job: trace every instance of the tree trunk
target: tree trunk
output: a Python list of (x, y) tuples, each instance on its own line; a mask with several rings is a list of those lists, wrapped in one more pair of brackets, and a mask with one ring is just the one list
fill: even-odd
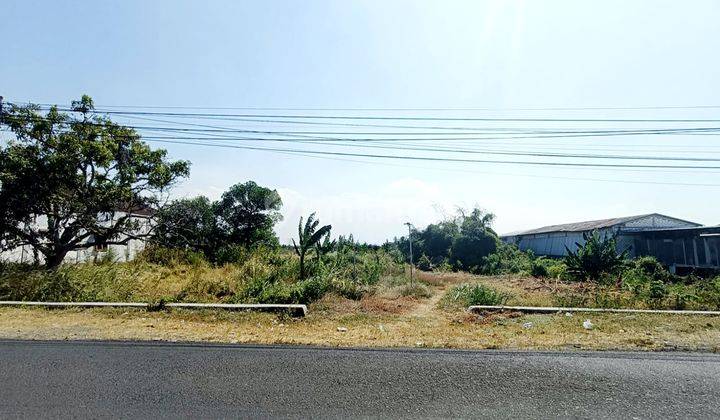
[(61, 265), (68, 251), (64, 250), (59, 250), (61, 251), (56, 251), (51, 254), (45, 255), (45, 264), (47, 268), (51, 269), (55, 269)]
[(300, 280), (304, 280), (305, 276), (305, 272), (304, 259), (305, 255), (306, 254), (302, 253), (299, 255), (300, 259)]

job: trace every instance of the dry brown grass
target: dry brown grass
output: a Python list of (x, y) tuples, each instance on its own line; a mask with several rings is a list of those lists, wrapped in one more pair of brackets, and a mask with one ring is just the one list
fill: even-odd
[[(265, 313), (175, 310), (154, 312), (105, 309), (80, 310), (74, 309), (56, 310), (13, 308), (0, 308), (0, 337), (22, 339), (95, 339), (193, 341), (340, 346), (479, 348), (540, 349), (602, 349), (649, 350), (672, 349), (720, 351), (720, 318), (639, 314), (548, 315), (527, 315), (516, 313), (473, 315), (461, 310), (449, 311), (438, 309), (437, 302), (451, 286), (463, 282), (476, 281), (514, 293), (519, 300), (547, 302), (558, 287), (578, 287), (571, 285), (556, 285), (531, 279), (499, 277), (480, 277), (451, 273), (443, 274), (423, 273), (417, 277), (433, 289), (431, 298), (400, 297), (391, 293), (392, 286), (356, 301), (333, 295), (328, 295), (311, 305), (309, 316), (301, 319), (293, 319)], [(595, 326), (592, 330), (585, 330), (581, 323), (586, 319), (591, 319)], [(347, 331), (338, 331), (338, 327), (346, 327)]]

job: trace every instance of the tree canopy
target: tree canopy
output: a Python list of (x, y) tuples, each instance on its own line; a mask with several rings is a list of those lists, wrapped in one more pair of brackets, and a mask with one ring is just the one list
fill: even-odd
[(73, 101), (71, 112), (62, 112), (55, 106), (44, 114), (38, 105), (12, 106), (2, 115), (2, 124), (12, 132), (14, 138), (0, 147), (0, 245), (4, 250), (27, 244), (42, 256), (47, 266), (54, 267), (60, 264), (68, 252), (89, 247), (92, 243), (123, 244), (134, 238), (144, 237), (148, 232), (140, 229), (138, 220), (126, 213), (133, 210), (157, 208), (161, 194), (179, 178), (189, 176), (189, 161), (169, 161), (164, 149), (151, 149), (132, 128), (123, 126), (95, 113), (92, 98), (84, 95), (79, 101)]
[(206, 257), (212, 261), (216, 261), (219, 251), (236, 246), (247, 248), (259, 245), (277, 246), (279, 242), (273, 230), (274, 225), (282, 219), (279, 211), (283, 203), (277, 191), (260, 186), (252, 181), (232, 185), (217, 202), (211, 202), (209, 198), (202, 196), (186, 199), (175, 200), (159, 211), (156, 218), (157, 226), (153, 239), (154, 243), (168, 248), (185, 249), (204, 253)]
[[(423, 266), (428, 267), (449, 264), (455, 269), (460, 269), (472, 271), (479, 271), (485, 262), (487, 256), (495, 252), (498, 246), (499, 239), (491, 227), (495, 217), (492, 213), (488, 213), (479, 208), (475, 208), (469, 211), (459, 208), (455, 216), (430, 225), (421, 230), (413, 229), (411, 233), (415, 255), (424, 258)], [(408, 238), (402, 237), (395, 240), (393, 244), (385, 245), (395, 247), (409, 259), (409, 247)]]
[(221, 233), (228, 242), (248, 246), (259, 243), (272, 244), (277, 244), (277, 239), (273, 231), (274, 224), (283, 219), (279, 211), (282, 205), (282, 201), (277, 191), (262, 187), (251, 181), (231, 186), (214, 205), (214, 211), (217, 217)]

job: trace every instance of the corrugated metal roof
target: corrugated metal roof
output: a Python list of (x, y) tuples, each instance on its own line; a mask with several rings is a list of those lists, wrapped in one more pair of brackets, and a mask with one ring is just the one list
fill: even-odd
[(555, 232), (583, 232), (598, 229), (607, 228), (646, 217), (655, 216), (660, 216), (689, 223), (698, 224), (656, 213), (646, 214), (633, 216), (605, 219), (572, 223), (547, 226), (535, 229), (524, 231), (509, 233), (502, 237), (537, 234)]

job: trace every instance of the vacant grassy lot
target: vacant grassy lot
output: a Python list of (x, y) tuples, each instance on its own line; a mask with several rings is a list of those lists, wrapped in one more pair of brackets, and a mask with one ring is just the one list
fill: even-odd
[[(720, 317), (610, 314), (580, 314), (526, 315), (513, 313), (474, 315), (466, 313), (461, 305), (453, 305), (450, 298), (456, 284), (481, 283), (510, 294), (509, 304), (551, 305), (560, 289), (575, 289), (583, 286), (519, 277), (485, 277), (454, 273), (419, 273), (420, 285), (411, 289), (403, 276), (390, 276), (382, 279), (374, 291), (355, 301), (331, 292), (310, 305), (309, 317), (298, 319), (263, 313), (181, 310), (149, 312), (143, 310), (77, 309), (56, 310), (13, 308), (0, 308), (0, 337), (31, 339), (89, 339), (195, 341), (272, 344), (276, 343), (341, 346), (545, 349), (690, 350), (720, 351)], [(588, 318), (594, 327), (587, 331), (582, 324)]]

